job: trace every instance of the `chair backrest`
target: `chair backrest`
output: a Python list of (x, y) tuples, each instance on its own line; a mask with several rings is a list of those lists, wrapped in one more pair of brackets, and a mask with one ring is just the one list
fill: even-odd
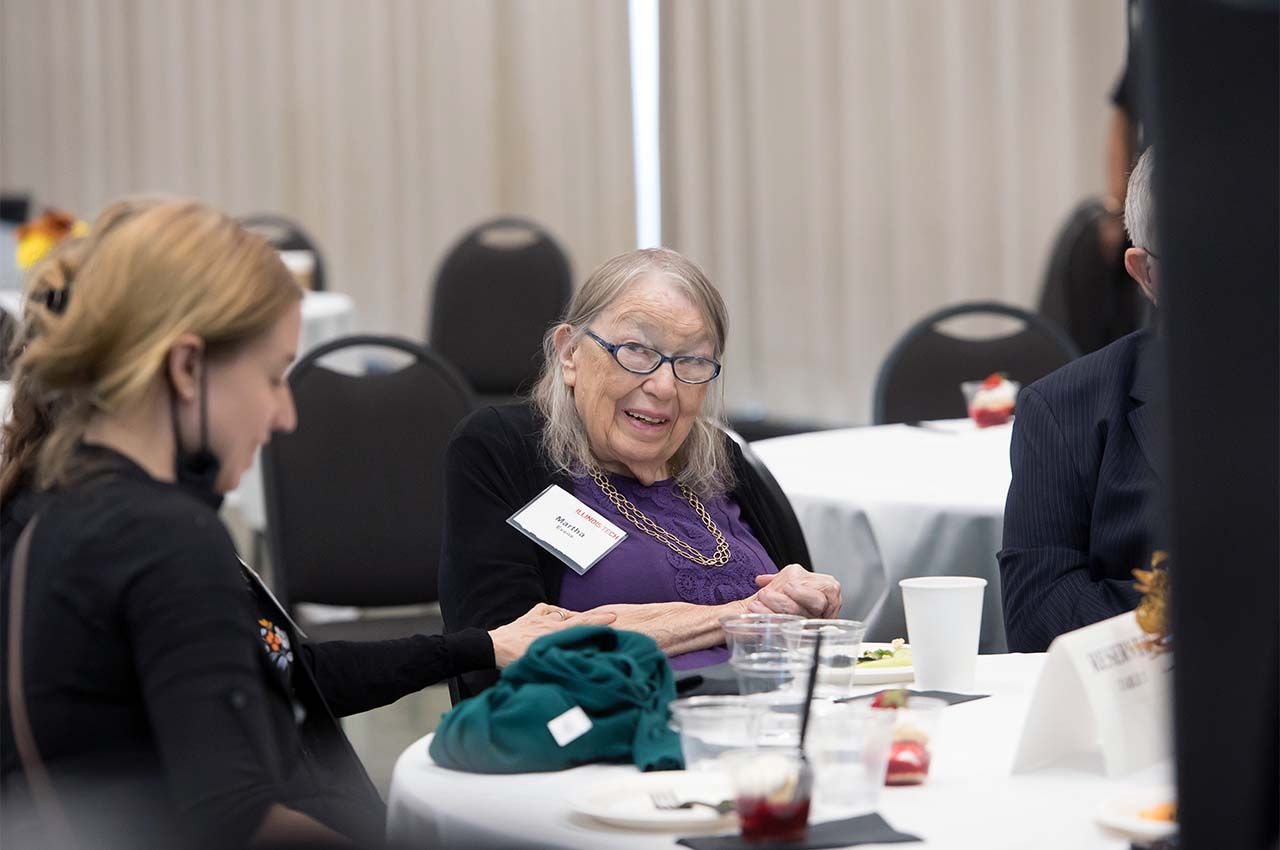
[[(740, 448), (757, 485), (771, 503), (771, 508), (781, 530), (783, 551), (788, 553), (806, 567), (812, 569), (807, 546), (802, 528), (786, 495), (768, 468), (742, 436), (732, 429), (726, 427), (725, 432)], [(778, 564), (779, 569), (787, 564)]]
[(1111, 254), (1104, 247), (1099, 235), (1100, 225), (1108, 214), (1101, 200), (1088, 197), (1074, 208), (1061, 227), (1053, 243), (1047, 264), (1037, 312), (1064, 330), (1082, 352), (1091, 352), (1141, 327), (1145, 310), (1140, 289), (1129, 277), (1123, 266), (1123, 247)]
[[(30, 217), (32, 199), (29, 194), (14, 192), (0, 192), (0, 222), (8, 225), (19, 226), (26, 223)], [(8, 257), (4, 260), (10, 261)]]
[[(408, 605), (436, 601), (443, 501), (443, 457), (452, 429), (472, 409), (472, 395), (462, 378), (448, 363), (414, 342), (393, 337), (351, 336), (318, 346), (299, 362), (288, 377), (299, 416), (295, 433), (276, 436), (262, 451), (268, 527), (276, 589), (286, 607), (298, 602), (364, 606)], [(411, 363), (396, 371), (362, 375), (341, 374), (319, 365), (319, 358), (356, 346), (393, 349), (411, 356)]]
[(521, 218), (499, 218), (481, 224), (464, 235), (448, 253), (436, 276), (428, 334), (429, 346), (458, 367), (470, 385), (478, 394), (513, 396), (533, 386), (541, 362), (541, 346), (546, 329), (562, 315), (573, 291), (569, 262), (556, 240), (539, 225)]
[[(1080, 356), (1078, 348), (1056, 325), (1041, 317), (1020, 308), (996, 302), (974, 302), (952, 306), (930, 314), (908, 329), (887, 355), (877, 378), (873, 404), (873, 422), (879, 424), (965, 417), (967, 413), (960, 383), (970, 380), (980, 380), (992, 372), (1003, 372), (1024, 386)], [(934, 327), (940, 322), (960, 316), (1002, 316), (1022, 321), (1023, 329), (1013, 334), (983, 339), (969, 339), (947, 335)]]
[(309, 251), (314, 259), (314, 268), (311, 280), (311, 288), (315, 291), (326, 291), (324, 258), (315, 240), (297, 223), (286, 217), (273, 214), (255, 214), (239, 219), (240, 223), (244, 228), (260, 235), (277, 251)]

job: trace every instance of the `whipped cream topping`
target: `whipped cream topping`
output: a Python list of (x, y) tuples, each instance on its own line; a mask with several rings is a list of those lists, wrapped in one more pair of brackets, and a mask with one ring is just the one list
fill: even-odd
[(974, 395), (971, 406), (978, 408), (1012, 408), (1015, 404), (1017, 392), (1017, 386), (1007, 379), (1003, 379), (1000, 384), (992, 388), (979, 388)]

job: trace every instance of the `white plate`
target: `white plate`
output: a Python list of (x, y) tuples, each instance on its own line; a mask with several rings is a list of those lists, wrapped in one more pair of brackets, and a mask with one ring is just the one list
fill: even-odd
[(1176, 799), (1174, 789), (1168, 786), (1159, 786), (1142, 789), (1130, 789), (1119, 794), (1100, 808), (1096, 814), (1098, 824), (1113, 830), (1134, 841), (1150, 841), (1170, 836), (1177, 831), (1176, 823), (1141, 818), (1138, 813), (1145, 808)]
[[(854, 678), (854, 685), (868, 685), (907, 682), (912, 681), (914, 677), (914, 670), (912, 666), (879, 668), (865, 668), (860, 666), (855, 669)], [(892, 649), (891, 643), (862, 643), (862, 652), (867, 652), (879, 649)]]
[(662, 791), (672, 791), (680, 801), (697, 799), (714, 804), (733, 797), (727, 775), (716, 771), (700, 770), (696, 771), (663, 771), (646, 773), (604, 784), (595, 784), (578, 790), (569, 796), (568, 802), (572, 810), (610, 824), (633, 829), (672, 830), (717, 826), (726, 828), (734, 822), (734, 813), (722, 816), (710, 808), (697, 806), (686, 809), (658, 810), (649, 795)]

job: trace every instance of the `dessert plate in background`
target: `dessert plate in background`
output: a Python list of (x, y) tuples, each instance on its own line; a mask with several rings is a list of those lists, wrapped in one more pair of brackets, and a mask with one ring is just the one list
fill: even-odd
[(1175, 800), (1175, 790), (1169, 786), (1155, 786), (1147, 788), (1132, 788), (1119, 793), (1100, 808), (1095, 817), (1099, 824), (1117, 832), (1132, 841), (1146, 842), (1168, 837), (1178, 831), (1176, 822), (1143, 818), (1140, 814), (1143, 810)]
[[(853, 684), (857, 686), (909, 682), (914, 679), (914, 670), (912, 666), (880, 667), (868, 667), (864, 664), (856, 666)], [(892, 649), (892, 645), (887, 643), (869, 643), (865, 642), (861, 645), (863, 653), (880, 649)], [(908, 645), (903, 647), (910, 649)]]

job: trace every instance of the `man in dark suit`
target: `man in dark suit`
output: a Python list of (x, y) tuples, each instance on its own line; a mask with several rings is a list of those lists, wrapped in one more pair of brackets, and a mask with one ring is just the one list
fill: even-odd
[[(1149, 565), (1152, 552), (1163, 544), (1163, 356), (1158, 332), (1143, 328), (1073, 362), (1025, 388), (1019, 396), (1011, 449), (1012, 480), (1006, 501), (1003, 546), (999, 553), (1006, 627), (1010, 651), (1044, 651), (1055, 636), (1134, 609), (1139, 599), (1130, 570)], [(1159, 263), (1156, 255), (1152, 193), (1153, 149), (1147, 149), (1133, 170), (1125, 203), (1125, 223), (1134, 247), (1126, 251), (1125, 266), (1150, 300), (1158, 304)]]

